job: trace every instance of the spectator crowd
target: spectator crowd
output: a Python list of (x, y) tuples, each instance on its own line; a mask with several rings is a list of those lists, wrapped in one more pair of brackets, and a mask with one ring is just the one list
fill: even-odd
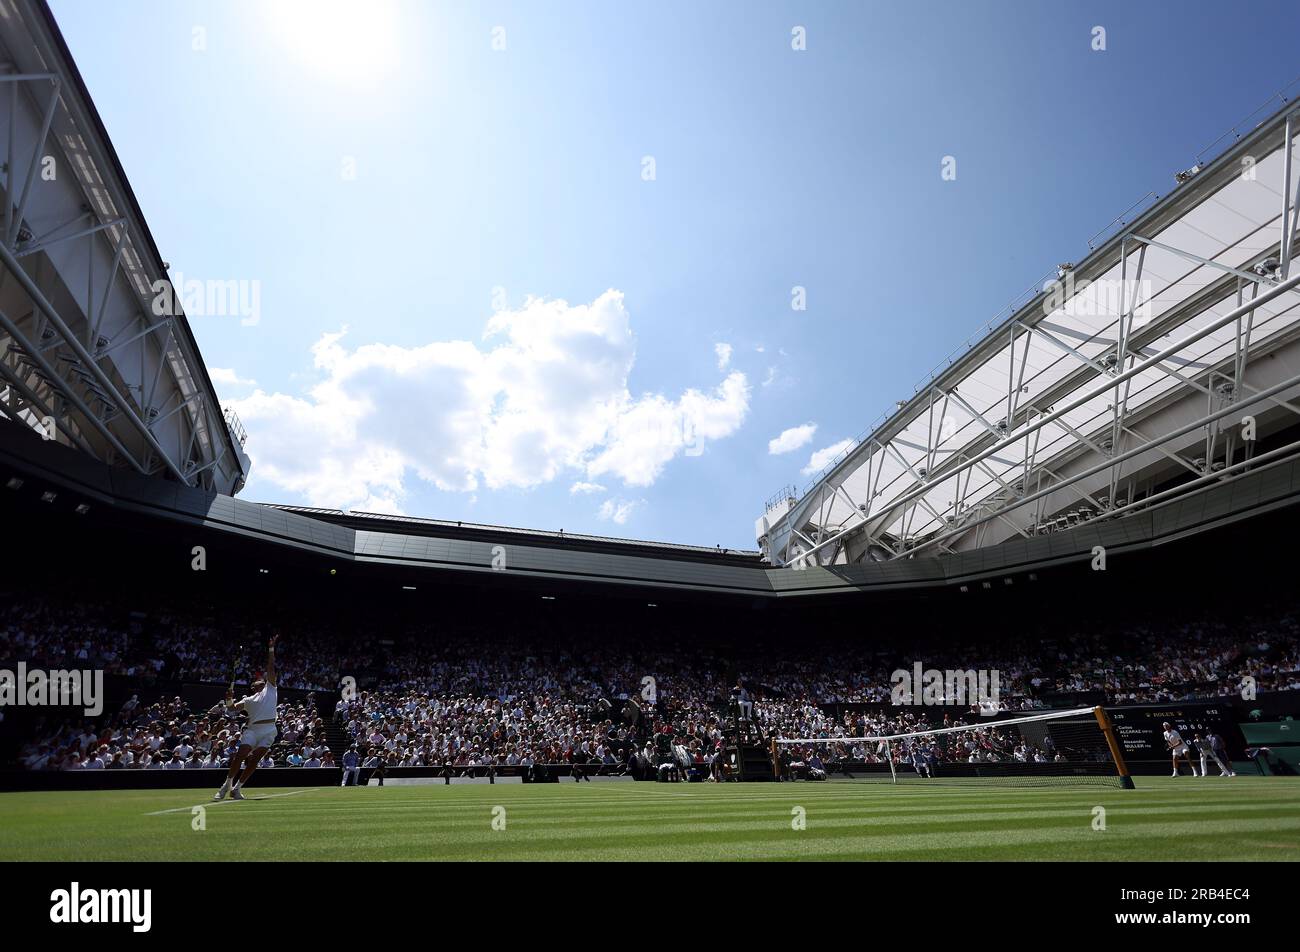
[(789, 751), (794, 763), (826, 758), (876, 762), (888, 755), (914, 768), (947, 760), (1053, 761), (1061, 752), (1035, 748), (987, 730), (951, 734), (919, 751), (906, 744), (886, 752), (856, 739), (957, 724), (969, 712), (961, 707), (896, 707), (894, 672), (920, 661), (926, 668), (997, 671), (1002, 711), (1075, 706), (1086, 697), (1115, 704), (1209, 698), (1238, 693), (1248, 677), (1260, 692), (1300, 689), (1300, 621), (1293, 611), (1271, 610), (1256, 615), (1185, 617), (1172, 622), (1137, 619), (1075, 632), (1064, 618), (978, 646), (924, 635), (902, 639), (762, 633), (745, 639), (705, 630), (655, 630), (647, 623), (605, 631), (596, 620), (546, 627), (509, 613), (424, 622), (332, 620), (312, 616), (268, 621), (253, 610), (233, 616), (165, 608), (142, 613), (105, 599), (81, 603), (12, 596), (0, 604), (0, 666), (97, 669), (140, 682), (141, 691), (118, 710), (95, 721), (46, 720), (18, 752), (19, 762), (31, 769), (178, 769), (225, 766), (238, 744), (241, 724), (221, 706), (195, 711), (179, 695), (141, 704), (154, 684), (226, 682), (239, 644), (261, 647), (273, 626), (281, 633), (279, 687), (318, 692), (320, 711), (309, 698), (279, 705), (280, 738), (267, 759), (279, 766), (333, 766), (341, 754), (327, 745), (327, 718), (344, 730), (362, 766), (424, 766), (465, 773), (506, 766), (528, 769), (557, 764), (587, 772), (640, 772), (672, 762), (682, 775), (719, 776), (715, 754), (735, 717), (738, 687), (752, 704), (752, 726), (764, 736), (839, 738), (815, 749)]

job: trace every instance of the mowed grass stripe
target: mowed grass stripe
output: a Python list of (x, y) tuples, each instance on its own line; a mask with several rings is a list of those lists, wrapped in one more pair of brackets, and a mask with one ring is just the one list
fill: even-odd
[[(1024, 791), (990, 790), (976, 797), (965, 796), (956, 804), (943, 791), (932, 795), (900, 794), (890, 790), (861, 794), (842, 794), (824, 785), (786, 784), (760, 788), (764, 794), (741, 797), (710, 795), (712, 788), (702, 788), (697, 795), (646, 795), (631, 799), (593, 793), (586, 796), (547, 796), (554, 788), (517, 788), (509, 793), (502, 789), (463, 786), (446, 788), (360, 789), (316, 788), (314, 799), (323, 799), (332, 804), (373, 804), (377, 809), (432, 808), (449, 811), (481, 809), (483, 802), (561, 812), (575, 808), (637, 809), (647, 806), (663, 807), (686, 803), (760, 805), (778, 801), (806, 801), (870, 809), (917, 806), (927, 809), (967, 808), (974, 803), (1032, 804), (1036, 805), (1093, 802), (1158, 804), (1176, 806), (1186, 802), (1238, 802), (1250, 798), (1289, 799), (1289, 790), (1270, 797), (1261, 786), (1213, 790), (1167, 789), (1145, 797), (1135, 796), (1135, 791), (1078, 791), (1036, 794)], [(138, 792), (11, 794), (0, 797), (0, 817), (12, 811), (56, 816), (92, 805), (97, 809), (108, 803), (121, 805), (139, 800)], [(154, 794), (140, 801), (140, 806), (168, 809), (196, 805), (193, 792), (188, 791), (181, 797), (161, 798)], [(244, 810), (268, 811), (270, 802), (254, 800), (247, 803), (226, 804)]]
[[(844, 835), (841, 831), (810, 829), (802, 833), (771, 827), (740, 833), (728, 829), (725, 850), (711, 839), (712, 828), (703, 824), (673, 832), (636, 833), (629, 831), (589, 843), (574, 835), (577, 828), (566, 835), (540, 835), (518, 830), (499, 834), (483, 831), (449, 845), (455, 858), (481, 860), (506, 859), (566, 859), (581, 860), (672, 859), (677, 860), (851, 858), (896, 859), (942, 859), (964, 854), (962, 858), (983, 859), (1004, 855), (1010, 858), (1145, 858), (1154, 845), (1171, 858), (1244, 858), (1240, 846), (1228, 848), (1200, 837), (1204, 830), (1200, 823), (1156, 823), (1134, 844), (1080, 826), (1069, 829), (1017, 829), (1013, 844), (1004, 830), (964, 831), (960, 833), (912, 833), (883, 836)], [(1281, 826), (1225, 821), (1209, 833), (1236, 837), (1248, 831), (1258, 835), (1262, 830), (1276, 838), (1286, 837), (1300, 845), (1300, 821), (1287, 820)], [(409, 839), (391, 845), (383, 859), (426, 859), (446, 856), (448, 849), (439, 836), (432, 836), (427, 843)], [(1259, 858), (1280, 860), (1290, 858), (1279, 853)]]
[[(973, 820), (917, 821), (908, 817), (866, 820), (859, 818), (819, 818), (809, 815), (806, 830), (792, 830), (790, 815), (727, 817), (701, 815), (679, 818), (670, 824), (632, 821), (598, 826), (580, 820), (561, 825), (536, 823), (520, 817), (509, 817), (505, 831), (494, 831), (487, 817), (475, 822), (410, 824), (404, 831), (410, 835), (502, 839), (518, 836), (539, 839), (558, 837), (570, 843), (589, 841), (595, 843), (622, 835), (655, 837), (665, 844), (688, 843), (702, 835), (725, 834), (727, 842), (769, 830), (784, 836), (794, 833), (811, 837), (843, 835), (875, 840), (906, 837), (920, 843), (922, 837), (941, 837), (979, 832), (1015, 837), (1028, 830), (1049, 829), (1093, 833), (1091, 815), (1082, 812), (1067, 817), (1004, 813), (995, 818)], [(1279, 809), (1242, 819), (1226, 812), (1214, 817), (1170, 818), (1167, 814), (1108, 818), (1107, 832), (1142, 835), (1171, 826), (1200, 827), (1212, 832), (1300, 828), (1300, 818), (1294, 810)], [(379, 817), (370, 822), (355, 819), (348, 827), (350, 834), (366, 830), (382, 835), (388, 826)], [(243, 832), (262, 833), (261, 828), (249, 826)]]
[[(1221, 859), (1225, 858), (1300, 859), (1300, 812), (1294, 808), (1300, 785), (1282, 778), (1239, 778), (1222, 782), (1141, 778), (1138, 792), (1102, 787), (1015, 788), (988, 786), (981, 790), (869, 784), (677, 785), (640, 784), (403, 786), (380, 788), (317, 788), (311, 796), (245, 802), (206, 812), (207, 830), (194, 832), (186, 805), (199, 801), (196, 791), (141, 791), (0, 795), (0, 858), (9, 859), (584, 859), (1018, 859)], [(1093, 831), (1091, 811), (1096, 804), (1108, 808), (1106, 832)], [(797, 804), (807, 809), (807, 829), (792, 831), (790, 809)], [(506, 831), (490, 829), (492, 807), (506, 807)], [(144, 816), (163, 808), (174, 813)]]
[[(484, 809), (484, 804), (523, 808), (560, 814), (577, 808), (586, 811), (625, 811), (651, 808), (674, 809), (679, 806), (696, 805), (708, 808), (763, 807), (774, 802), (814, 803), (846, 809), (913, 809), (937, 812), (963, 810), (984, 803), (1040, 805), (1069, 805), (1083, 802), (1125, 804), (1139, 803), (1144, 806), (1179, 807), (1187, 803), (1241, 803), (1240, 794), (1216, 793), (1199, 796), (1166, 796), (1135, 798), (1123, 791), (1102, 796), (1082, 795), (1029, 797), (1011, 802), (1011, 798), (994, 794), (965, 799), (959, 804), (954, 804), (941, 797), (898, 797), (826, 796), (807, 786), (783, 785), (773, 789), (780, 792), (764, 797), (722, 798), (675, 796), (649, 797), (633, 800), (613, 798), (574, 798), (558, 800), (513, 796), (482, 796), (467, 800), (431, 794), (388, 799), (383, 793), (373, 798), (353, 792), (331, 799), (332, 808), (345, 809), (344, 804), (376, 809), (400, 810), (435, 809), (451, 813)], [(1271, 799), (1277, 802), (1294, 802), (1292, 797), (1278, 796)]]
[[(1034, 822), (991, 824), (975, 830), (955, 824), (941, 829), (930, 827), (890, 831), (867, 830), (860, 826), (848, 829), (839, 824), (810, 824), (805, 831), (793, 831), (787, 823), (744, 824), (739, 828), (714, 822), (703, 822), (650, 831), (624, 830), (614, 837), (575, 826), (563, 831), (530, 829), (520, 824), (501, 834), (484, 829), (469, 833), (476, 847), (491, 851), (580, 854), (598, 860), (635, 845), (659, 851), (676, 858), (706, 859), (740, 857), (780, 844), (776, 854), (788, 849), (826, 852), (939, 854), (958, 845), (966, 849), (998, 846), (1014, 840), (1017, 845), (1068, 842), (1093, 843), (1106, 837), (1132, 832), (1137, 839), (1175, 839), (1202, 832), (1235, 835), (1263, 832), (1300, 843), (1300, 818), (1293, 815), (1257, 820), (1219, 820), (1208, 826), (1199, 820), (1153, 820), (1131, 829), (1111, 827), (1104, 833), (1092, 830), (1089, 823), (1045, 826)], [(711, 834), (726, 833), (726, 856), (720, 856)]]
[[(1189, 797), (1202, 801), (1216, 796), (1236, 802), (1242, 786), (1260, 778), (1237, 778), (1218, 785), (1211, 781), (1199, 786), (1186, 779), (1179, 783), (1152, 789), (1147, 777), (1137, 791), (1123, 791), (1113, 787), (1072, 787), (1058, 788), (986, 787), (979, 791), (946, 787), (897, 787), (849, 783), (753, 785), (749, 787), (613, 783), (585, 785), (580, 787), (543, 785), (528, 787), (516, 784), (348, 788), (322, 787), (313, 789), (319, 794), (363, 802), (418, 806), (431, 800), (447, 810), (474, 809), (485, 800), (507, 805), (538, 804), (557, 810), (603, 803), (611, 807), (691, 801), (761, 803), (782, 797), (811, 798), (848, 803), (918, 803), (946, 805), (977, 801), (1049, 803), (1118, 798), (1178, 803)], [(179, 808), (208, 802), (202, 791), (185, 791), (182, 795), (152, 791), (120, 791), (109, 794), (116, 798), (139, 799), (143, 808)], [(49, 812), (60, 812), (67, 798), (104, 797), (104, 793), (0, 794), (0, 816), (4, 811), (5, 798), (38, 796), (47, 799)], [(274, 796), (276, 789), (250, 790), (250, 796)], [(732, 793), (739, 788), (756, 791), (745, 795)]]
[[(1047, 808), (1008, 808), (967, 809), (954, 818), (952, 811), (876, 808), (864, 812), (861, 806), (835, 806), (819, 803), (804, 807), (808, 821), (868, 825), (934, 824), (944, 822), (961, 826), (973, 822), (1008, 821), (1092, 819), (1092, 807), (1083, 805)], [(741, 824), (757, 820), (788, 822), (791, 818), (790, 805), (768, 804), (722, 811), (699, 806), (669, 811), (641, 811), (631, 816), (625, 811), (583, 811), (579, 819), (568, 812), (540, 811), (525, 806), (506, 810), (509, 822), (540, 826), (569, 827), (578, 822), (584, 826), (654, 826), (666, 823), (688, 823), (699, 820), (725, 824)], [(1193, 818), (1296, 815), (1296, 802), (1281, 800), (1247, 804), (1195, 804), (1180, 809), (1180, 814)], [(322, 811), (337, 822), (374, 822), (386, 825), (394, 819), (394, 810), (363, 807), (348, 807)], [(434, 822), (443, 825), (469, 828), (489, 823), (492, 811), (485, 805), (473, 810), (438, 815)], [(1130, 817), (1167, 817), (1170, 811), (1164, 806), (1116, 806), (1108, 808), (1108, 821), (1117, 822)], [(405, 823), (424, 823), (427, 811), (418, 807), (404, 806), (400, 808)], [(222, 822), (243, 822), (245, 818), (226, 820)], [(276, 811), (274, 818), (290, 815)]]

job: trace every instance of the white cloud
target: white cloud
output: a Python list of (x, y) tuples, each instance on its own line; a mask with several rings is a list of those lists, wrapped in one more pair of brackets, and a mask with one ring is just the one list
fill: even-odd
[(607, 432), (604, 445), (586, 465), (587, 476), (596, 477), (611, 473), (632, 487), (653, 485), (667, 463), (680, 453), (690, 456), (702, 454), (706, 441), (724, 438), (737, 430), (748, 411), (750, 389), (744, 373), (733, 372), (708, 395), (693, 389), (685, 391), (675, 402), (660, 395), (647, 395), (634, 401), (629, 398), (620, 404)]
[(729, 366), (734, 348), (728, 343), (716, 343), (714, 349), (717, 360), (717, 367), (719, 371), (725, 370)]
[(234, 369), (228, 368), (209, 367), (208, 372), (213, 384), (220, 386), (256, 386), (256, 380), (240, 378)]
[(373, 495), (349, 508), (355, 511), (390, 515), (403, 516), (408, 515), (392, 497)]
[(808, 463), (801, 471), (804, 476), (818, 473), (831, 463), (836, 457), (854, 445), (854, 441), (850, 439), (845, 439), (813, 452)]
[(640, 505), (640, 501), (631, 501), (619, 499), (607, 499), (602, 504), (597, 513), (598, 518), (603, 521), (611, 521), (621, 526), (626, 523), (636, 508)]
[(769, 441), (769, 454), (778, 455), (794, 451), (808, 444), (812, 439), (817, 429), (817, 423), (807, 423), (802, 425), (786, 429), (777, 436)]
[(570, 494), (591, 494), (605, 491), (606, 487), (600, 484), (591, 482), (579, 481), (571, 485), (569, 490)]
[(445, 341), (410, 347), (373, 343), (349, 349), (342, 343), (347, 330), (324, 335), (311, 349), (320, 380), (303, 395), (262, 392), (231, 402), (249, 432), (248, 450), (253, 460), (252, 491), (262, 482), (305, 497), (311, 505), (338, 506), (377, 498), (399, 507), (411, 474), (444, 490), (472, 492), (480, 488), (530, 488), (572, 473), (586, 482), (610, 474), (636, 487), (652, 484), (668, 462), (680, 455), (698, 455), (706, 440), (722, 439), (737, 431), (748, 411), (750, 388), (744, 374), (734, 371), (708, 393), (689, 388), (674, 399), (657, 393), (634, 396), (627, 385), (635, 356), (635, 340), (621, 292), (609, 290), (587, 306), (530, 297), (520, 309), (498, 311), (488, 321), (482, 341)]

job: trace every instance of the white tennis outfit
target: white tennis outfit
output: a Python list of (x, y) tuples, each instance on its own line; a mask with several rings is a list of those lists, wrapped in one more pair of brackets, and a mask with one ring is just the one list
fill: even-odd
[[(247, 714), (249, 723), (241, 735), (240, 743), (254, 749), (271, 747), (277, 736), (276, 716), (277, 702), (277, 690), (274, 685), (266, 684), (259, 692), (241, 699), (233, 706), (243, 709)], [(265, 720), (269, 723), (257, 723)]]
[(1188, 749), (1179, 732), (1175, 728), (1164, 732), (1164, 738), (1169, 746), (1172, 754), (1177, 755), (1183, 755), (1188, 753)]

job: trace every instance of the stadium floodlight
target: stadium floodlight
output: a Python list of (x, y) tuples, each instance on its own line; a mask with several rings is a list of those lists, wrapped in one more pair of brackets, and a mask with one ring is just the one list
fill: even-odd
[(16, 491), (20, 489), (24, 484), (24, 480), (18, 477), (10, 477), (6, 483), (6, 488)]
[[(783, 759), (794, 765), (816, 753), (825, 763), (837, 764), (849, 779), (895, 783), (914, 781), (930, 783), (1036, 785), (1100, 784), (1132, 789), (1134, 785), (1111, 721), (1103, 708), (1098, 706), (999, 720), (983, 719), (971, 724), (876, 736), (822, 738), (773, 738), (770, 750), (777, 770)], [(792, 748), (784, 755), (782, 747)]]
[(48, 503), (53, 503), (57, 497), (57, 492), (50, 490), (46, 490), (41, 495), (41, 501)]
[(76, 506), (74, 511), (79, 515), (86, 515), (90, 509), (89, 505), (85, 503), (81, 503)]

